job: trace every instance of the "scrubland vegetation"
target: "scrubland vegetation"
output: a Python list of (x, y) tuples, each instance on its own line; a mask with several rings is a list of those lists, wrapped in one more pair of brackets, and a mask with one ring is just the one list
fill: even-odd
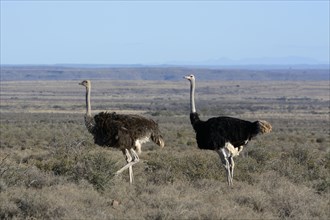
[(330, 189), (329, 85), (329, 81), (280, 81), (201, 81), (197, 83), (196, 105), (203, 119), (213, 116), (226, 115), (249, 120), (265, 119), (273, 125), (273, 132), (268, 135), (259, 136), (251, 142), (236, 159), (233, 189), (227, 186), (225, 171), (216, 153), (197, 149), (193, 131), (189, 119), (189, 83), (183, 80), (178, 82), (140, 81), (92, 81), (92, 111), (96, 113), (103, 110), (142, 114), (158, 121), (167, 145), (162, 149), (151, 143), (142, 147), (141, 161), (134, 166), (135, 185), (129, 185), (127, 172), (115, 177), (113, 173), (125, 164), (124, 157), (120, 151), (104, 148), (94, 145), (92, 138), (84, 126), (84, 88), (78, 85), (78, 81), (1, 81), (0, 124), (0, 219), (269, 219), (330, 219), (329, 203)]

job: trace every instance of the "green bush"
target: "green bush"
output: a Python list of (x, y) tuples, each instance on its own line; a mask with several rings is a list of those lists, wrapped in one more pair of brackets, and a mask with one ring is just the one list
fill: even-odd
[(85, 155), (80, 159), (75, 164), (72, 170), (71, 176), (74, 180), (78, 181), (82, 179), (86, 179), (90, 183), (98, 190), (104, 190), (105, 188), (110, 186), (111, 181), (114, 177), (117, 170), (116, 161), (106, 153), (102, 152), (97, 152), (91, 153)]

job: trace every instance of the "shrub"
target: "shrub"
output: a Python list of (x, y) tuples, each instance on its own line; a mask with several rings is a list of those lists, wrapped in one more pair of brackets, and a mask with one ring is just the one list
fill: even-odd
[(67, 147), (59, 147), (54, 153), (53, 157), (49, 157), (48, 159), (42, 161), (36, 162), (37, 167), (42, 170), (46, 171), (50, 171), (54, 173), (54, 175), (65, 176), (70, 180), (77, 182), (84, 179), (91, 183), (96, 189), (100, 190), (104, 189), (105, 185), (112, 179), (117, 168), (115, 160), (109, 154), (108, 150), (100, 148), (94, 151), (92, 151), (88, 148), (77, 150), (70, 149), (69, 151)]
[(147, 162), (146, 172), (151, 172), (154, 176), (149, 180), (158, 184), (165, 183), (171, 183), (176, 180), (195, 181), (199, 179), (225, 179), (223, 176), (224, 172), (223, 168), (217, 155), (212, 151), (201, 151), (197, 149), (191, 151), (187, 154), (179, 153), (170, 153), (164, 154), (156, 153), (152, 155), (152, 159)]
[(82, 179), (86, 179), (90, 183), (98, 190), (103, 190), (107, 187), (109, 187), (109, 184), (114, 177), (117, 170), (116, 161), (106, 153), (102, 152), (92, 152), (83, 156), (83, 157), (76, 162), (72, 170), (71, 176), (74, 180), (78, 181)]

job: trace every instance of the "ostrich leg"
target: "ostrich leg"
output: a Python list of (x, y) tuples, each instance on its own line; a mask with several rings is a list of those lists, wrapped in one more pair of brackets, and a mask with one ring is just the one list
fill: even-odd
[[(137, 163), (139, 162), (139, 158), (136, 152), (132, 149), (130, 149), (130, 153), (127, 149), (125, 149), (126, 155), (127, 158), (132, 158), (126, 165), (116, 172), (116, 176), (117, 175), (123, 172), (124, 170), (129, 169), (130, 177), (130, 183), (134, 182), (133, 181), (133, 173), (132, 166)], [(130, 159), (127, 159), (127, 160), (128, 161)]]
[(231, 168), (231, 164), (233, 161), (232, 159), (229, 163), (229, 160), (227, 160), (231, 158), (228, 158), (227, 154), (224, 148), (220, 148), (222, 149), (216, 151), (219, 155), (222, 163), (224, 166), (226, 170), (227, 176), (227, 181), (229, 186), (232, 186), (233, 185), (232, 180), (232, 175), (234, 175), (230, 172), (232, 171)]
[(231, 185), (233, 185), (233, 181), (234, 169), (235, 164), (234, 161), (233, 156), (230, 156), (229, 160), (230, 166), (230, 171), (231, 177), (230, 175), (231, 181)]
[[(132, 166), (129, 166), (129, 173), (130, 183), (131, 185), (134, 181), (133, 172)], [(128, 150), (126, 149), (125, 148), (126, 158), (127, 164), (131, 162), (132, 160), (132, 158)]]
[(226, 161), (225, 168), (227, 172), (227, 181), (229, 186), (232, 186), (233, 185), (232, 180), (231, 165), (228, 159), (229, 158), (225, 158)]

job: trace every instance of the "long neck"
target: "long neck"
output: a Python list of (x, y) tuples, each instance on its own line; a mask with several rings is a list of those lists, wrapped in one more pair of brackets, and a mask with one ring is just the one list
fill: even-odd
[(91, 117), (92, 115), (91, 116), (91, 111), (90, 96), (90, 87), (86, 87), (86, 116)]
[(195, 94), (195, 80), (193, 79), (191, 80), (190, 95), (190, 103), (191, 113), (196, 113), (195, 100), (194, 96)]
[(85, 117), (85, 122), (86, 128), (87, 128), (89, 132), (93, 134), (94, 132), (95, 122), (93, 117), (92, 116), (91, 112), (90, 95), (90, 87), (86, 87), (86, 113), (84, 119)]

